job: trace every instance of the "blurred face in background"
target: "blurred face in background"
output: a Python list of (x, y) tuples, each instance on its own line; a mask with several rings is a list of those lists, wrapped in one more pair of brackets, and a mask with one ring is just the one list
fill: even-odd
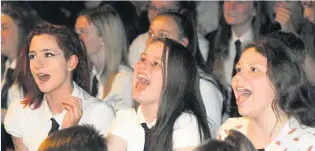
[(254, 2), (252, 1), (225, 1), (224, 4), (223, 8), (224, 10), (224, 17), (227, 23), (228, 24), (232, 26), (243, 25), (247, 23), (252, 21), (253, 17), (256, 15), (256, 11), (254, 7)]
[(175, 12), (179, 10), (180, 8), (178, 3), (180, 2), (176, 1), (169, 1), (163, 0), (160, 0), (156, 1), (151, 1), (151, 2), (148, 8), (148, 17), (150, 22), (159, 14), (165, 12)]
[(98, 34), (96, 28), (93, 24), (89, 22), (88, 18), (84, 16), (79, 16), (77, 20), (76, 21), (75, 28), (77, 33), (80, 34), (83, 40), (86, 47), (88, 56), (93, 55), (98, 55), (98, 52), (102, 50), (101, 48), (104, 46), (102, 39)]
[(176, 21), (172, 18), (173, 17), (160, 15), (161, 16), (158, 16), (151, 22), (148, 33), (149, 34), (149, 38), (147, 40), (147, 45), (153, 40), (159, 38), (168, 38), (176, 41), (187, 47), (187, 46), (189, 42), (187, 38), (180, 35), (180, 30)]
[(282, 16), (286, 15), (286, 14), (291, 16), (291, 20), (294, 27), (297, 28), (299, 23), (301, 22), (301, 20), (303, 17), (302, 7), (300, 2), (298, 1), (268, 1), (268, 14), (271, 20), (274, 21), (277, 15)]
[(1, 15), (1, 51), (2, 55), (9, 57), (11, 59), (15, 59), (17, 55), (18, 50), (18, 38), (19, 40), (18, 31), (18, 27), (14, 21), (11, 17), (3, 13)]
[(304, 9), (304, 13), (303, 14), (304, 18), (309, 20), (310, 22), (315, 23), (315, 1), (310, 1), (304, 0), (306, 1), (302, 1), (301, 3)]

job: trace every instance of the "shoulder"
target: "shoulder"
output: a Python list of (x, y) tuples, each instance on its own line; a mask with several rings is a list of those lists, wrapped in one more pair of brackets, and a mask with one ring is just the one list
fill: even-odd
[(315, 150), (315, 128), (313, 127), (305, 126), (300, 124), (296, 119), (292, 118), (291, 118), (287, 127), (282, 133), (283, 134), (279, 137), (284, 144), (288, 144), (286, 145), (289, 146), (296, 143), (296, 150), (307, 151), (305, 150), (311, 151)]
[[(36, 110), (32, 110), (29, 106), (25, 106), (21, 101), (14, 101), (10, 106), (5, 117), (4, 121), (4, 125), (7, 132), (12, 135), (18, 137), (22, 137), (23, 133), (23, 127), (27, 124), (25, 124), (30, 117), (32, 117), (32, 111), (34, 111)], [(39, 112), (38, 112), (36, 113), (43, 114)], [(36, 109), (37, 112), (38, 109)]]
[(201, 76), (200, 81), (200, 86), (201, 88), (205, 88), (209, 90), (218, 91), (219, 93), (219, 90), (217, 86), (216, 87), (215, 82), (211, 77), (207, 76), (209, 77), (205, 77), (201, 75), (200, 78)]
[(80, 98), (82, 102), (82, 106), (83, 110), (84, 111), (86, 116), (101, 115), (107, 115), (104, 117), (113, 117), (115, 116), (115, 112), (112, 106), (107, 102), (102, 101), (99, 99), (92, 96), (81, 88), (78, 89), (79, 96), (76, 96)]
[(229, 130), (234, 129), (232, 130), (236, 130), (242, 133), (246, 136), (246, 128), (248, 124), (249, 120), (248, 119), (244, 117), (239, 117), (241, 118), (230, 118), (225, 121), (221, 126), (219, 129), (218, 138), (220, 140), (224, 140), (226, 136), (227, 137)]
[[(135, 109), (122, 109), (118, 111), (116, 117), (111, 124), (109, 133), (119, 136), (126, 140), (130, 140), (129, 137), (131, 137), (135, 132), (135, 131), (139, 130), (139, 126), (140, 126), (137, 121), (137, 115), (135, 111)], [(134, 136), (137, 135), (136, 133)]]
[(119, 68), (119, 70), (115, 76), (115, 78), (129, 78), (127, 79), (131, 78), (133, 73), (131, 68), (128, 67), (124, 65), (120, 65)]
[[(116, 117), (113, 123), (111, 124), (113, 124), (120, 127), (124, 127), (128, 125), (133, 125), (133, 124), (137, 125), (138, 125), (137, 122), (137, 114), (134, 108), (129, 108), (131, 109), (121, 109), (117, 111)], [(132, 124), (130, 123), (134, 123)]]
[(305, 132), (303, 136), (299, 139), (299, 142), (297, 146), (297, 149), (302, 151), (303, 150), (311, 151), (315, 151), (315, 128), (308, 128)]
[(211, 99), (216, 99), (221, 101), (222, 103), (223, 99), (222, 92), (220, 90), (215, 84), (214, 82), (215, 82), (214, 80), (210, 79), (208, 79), (200, 78), (200, 90), (203, 98), (207, 96), (216, 97), (214, 98), (208, 98)]
[(177, 119), (174, 125), (174, 129), (178, 127), (185, 126), (186, 124), (190, 125), (188, 124), (197, 124), (197, 118), (195, 117), (196, 116), (188, 112), (184, 112), (186, 113), (182, 113)]
[(173, 149), (185, 147), (197, 146), (201, 143), (199, 130), (199, 126), (197, 118), (192, 113), (186, 112), (184, 113), (182, 113), (177, 119), (174, 125), (173, 136)]
[(130, 48), (131, 47), (138, 45), (136, 44), (143, 43), (144, 40), (145, 42), (148, 38), (148, 33), (146, 32), (144, 33), (143, 33), (136, 37), (131, 44)]
[(20, 114), (22, 115), (20, 116), (25, 116), (32, 111), (31, 107), (30, 106), (23, 103), (24, 100), (21, 100), (17, 101), (13, 101), (9, 107), (8, 109), (8, 113), (11, 114), (15, 113)]

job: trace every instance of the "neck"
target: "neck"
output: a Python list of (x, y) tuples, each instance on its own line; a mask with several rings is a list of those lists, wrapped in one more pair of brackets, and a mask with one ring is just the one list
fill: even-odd
[(288, 120), (288, 119), (284, 114), (280, 113), (278, 119), (277, 119), (276, 115), (272, 109), (269, 109), (269, 113), (267, 110), (265, 113), (260, 114), (255, 118), (252, 119), (249, 124), (254, 133), (259, 134), (263, 134), (268, 135), (269, 139), (273, 140), (273, 139), (279, 135), (284, 126)]
[(246, 33), (250, 28), (250, 31), (252, 27), (251, 26), (251, 20), (249, 21), (244, 24), (238, 25), (234, 25), (232, 26), (232, 30), (238, 38), (244, 35), (244, 33)]
[(156, 119), (157, 118), (158, 106), (159, 105), (154, 104), (151, 104), (147, 105), (142, 105), (138, 107), (141, 107), (142, 112), (144, 119), (145, 117), (146, 122), (150, 123)]
[(53, 115), (60, 114), (63, 110), (63, 104), (62, 102), (70, 97), (73, 91), (73, 84), (71, 83), (67, 83), (69, 84), (64, 84), (60, 87), (53, 91), (45, 94), (45, 98), (47, 101), (48, 105), (50, 109), (53, 114)]
[(89, 59), (95, 67), (97, 71), (97, 73), (101, 72), (104, 69), (105, 65), (105, 57), (104, 59), (105, 53), (104, 46), (101, 46), (101, 48), (100, 46), (95, 54), (92, 54), (88, 55)]

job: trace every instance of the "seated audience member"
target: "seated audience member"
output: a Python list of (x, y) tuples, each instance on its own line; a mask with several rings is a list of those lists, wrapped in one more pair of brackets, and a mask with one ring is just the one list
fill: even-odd
[(90, 81), (92, 83), (91, 88), (92, 95), (102, 100), (110, 103), (114, 107), (115, 111), (126, 108), (133, 108), (133, 101), (131, 96), (132, 86), (132, 70), (128, 67), (127, 58), (127, 41), (124, 26), (119, 15), (115, 9), (109, 5), (104, 5), (93, 9), (82, 12), (76, 20), (76, 32), (81, 35), (86, 46), (88, 58), (91, 64)]
[(35, 26), (40, 19), (36, 11), (27, 5), (21, 5), (16, 2), (3, 2), (2, 0), (1, 5), (1, 61), (3, 68), (1, 68), (1, 135), (1, 150), (7, 150), (4, 148), (9, 148), (13, 149), (13, 144), (12, 140), (10, 136), (4, 129), (3, 121), (5, 116), (6, 116), (7, 110), (11, 103), (15, 101), (18, 101), (24, 98), (24, 95), (27, 91), (25, 86), (26, 82), (19, 66), (21, 64), (17, 58), (26, 42), (27, 36)]
[(287, 32), (291, 32), (297, 34), (299, 34), (301, 30), (301, 25), (303, 17), (303, 9), (301, 3), (298, 1), (268, 1), (267, 4), (268, 15), (271, 20), (272, 24), (269, 28), (269, 32), (280, 30)]
[[(152, 20), (161, 13), (166, 12), (181, 12), (184, 10), (188, 11), (193, 13), (194, 18), (192, 19), (195, 19), (196, 8), (192, 8), (190, 7), (195, 6), (193, 1), (172, 1), (156, 0), (152, 0), (149, 5), (148, 10), (148, 17), (151, 25)], [(140, 58), (141, 53), (145, 50), (146, 46), (146, 42), (149, 38), (149, 33), (147, 32), (138, 36), (131, 44), (129, 48), (129, 54), (128, 58), (129, 64), (133, 69), (136, 63)], [(208, 42), (201, 34), (197, 34), (198, 38), (197, 38), (201, 52), (202, 58), (204, 60), (206, 60), (208, 55)]]
[(199, 47), (195, 30), (196, 30), (192, 21), (189, 17), (190, 14), (182, 14), (174, 12), (166, 12), (160, 14), (155, 18), (151, 22), (151, 24), (148, 32), (149, 36), (147, 43), (149, 43), (153, 40), (157, 38), (169, 38), (175, 40), (185, 46), (192, 53), (195, 58), (200, 76), (200, 90), (203, 102), (205, 106), (207, 115), (209, 121), (209, 127), (211, 127), (213, 137), (215, 137), (218, 129), (221, 125), (221, 121), (223, 106), (225, 99), (223, 86), (222, 86), (217, 79), (207, 67), (203, 61)]
[(237, 131), (233, 130), (230, 130), (226, 133), (228, 133), (228, 136), (222, 141), (214, 139), (215, 140), (210, 140), (207, 142), (198, 147), (196, 151), (256, 151), (256, 150), (248, 138), (241, 133)]
[(303, 1), (302, 4), (304, 8), (304, 18), (305, 18), (301, 26), (302, 26), (302, 30), (300, 35), (305, 45), (305, 49), (307, 50), (307, 55), (305, 59), (305, 68), (309, 81), (315, 86), (315, 40), (315, 2), (313, 1)]
[(218, 139), (222, 140), (227, 136), (226, 131), (233, 129), (240, 131), (251, 140), (256, 149), (263, 149), (267, 151), (281, 151), (286, 150), (291, 151), (310, 151), (315, 149), (314, 145), (315, 135), (315, 111), (314, 92), (314, 88), (307, 79), (303, 67), (303, 63), (306, 53), (304, 49), (304, 45), (302, 41), (292, 33), (288, 33), (277, 31), (247, 46), (236, 66), (237, 74), (233, 77), (232, 84), (233, 89), (237, 101), (238, 111), (244, 117), (228, 119), (221, 127), (219, 131)]
[(56, 132), (46, 138), (41, 144), (38, 150), (39, 151), (107, 151), (107, 146), (106, 141), (103, 135), (100, 135), (98, 130), (97, 130), (91, 125), (78, 125), (76, 126), (70, 127)]
[(17, 101), (10, 105), (4, 123), (6, 131), (12, 136), (14, 144), (16, 150), (37, 150), (41, 142), (50, 134), (58, 130), (74, 126), (78, 124), (93, 124), (100, 133), (106, 136), (110, 124), (115, 115), (113, 110), (108, 103), (99, 100), (89, 95), (86, 91), (89, 89), (87, 68), (87, 55), (82, 41), (76, 33), (72, 30), (63, 26), (58, 26), (47, 23), (43, 23), (36, 26), (29, 36), (26, 47), (22, 50), (21, 59), (24, 66), (24, 73), (27, 83), (28, 93), (23, 101)]
[(228, 97), (229, 106), (228, 110), (229, 116), (236, 117), (234, 116), (239, 116), (236, 107), (234, 95), (232, 91), (231, 85), (231, 81), (236, 72), (235, 65), (239, 59), (241, 52), (241, 48), (248, 43), (253, 41), (267, 32), (264, 29), (267, 24), (268, 24), (267, 15), (264, 11), (265, 2), (257, 1), (224, 1), (220, 3), (221, 7), (219, 25), (218, 29), (211, 32), (205, 35), (209, 42), (209, 54), (207, 60), (207, 66), (212, 69), (215, 75), (220, 78), (220, 82), (225, 86), (229, 93), (229, 99)]
[(117, 117), (112, 124), (108, 139), (108, 148), (112, 151), (144, 151), (184, 151), (192, 151), (201, 143), (206, 139), (211, 138), (204, 105), (200, 95), (198, 70), (192, 53), (179, 43), (169, 39), (155, 40), (148, 44), (147, 49), (142, 53), (140, 61), (135, 66), (133, 78), (133, 98), (139, 105), (136, 109), (122, 110), (117, 113)]

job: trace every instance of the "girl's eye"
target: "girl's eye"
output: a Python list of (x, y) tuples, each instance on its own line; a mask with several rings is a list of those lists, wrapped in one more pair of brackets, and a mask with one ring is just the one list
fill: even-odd
[(240, 67), (236, 67), (236, 72), (241, 72), (241, 68)]
[(156, 62), (154, 62), (153, 61), (152, 66), (160, 66), (160, 64)]
[(141, 58), (140, 61), (143, 62), (145, 61), (145, 58)]
[(54, 54), (50, 53), (45, 53), (45, 57), (49, 57), (56, 56)]
[(148, 32), (149, 37), (154, 37), (154, 34), (152, 32)]
[(33, 59), (37, 57), (33, 54), (30, 54), (28, 55), (29, 59)]
[(258, 71), (257, 68), (252, 67), (249, 69), (253, 72), (257, 72)]
[(160, 34), (159, 33), (158, 38), (163, 38), (161, 39), (167, 38), (167, 35), (165, 34)]

